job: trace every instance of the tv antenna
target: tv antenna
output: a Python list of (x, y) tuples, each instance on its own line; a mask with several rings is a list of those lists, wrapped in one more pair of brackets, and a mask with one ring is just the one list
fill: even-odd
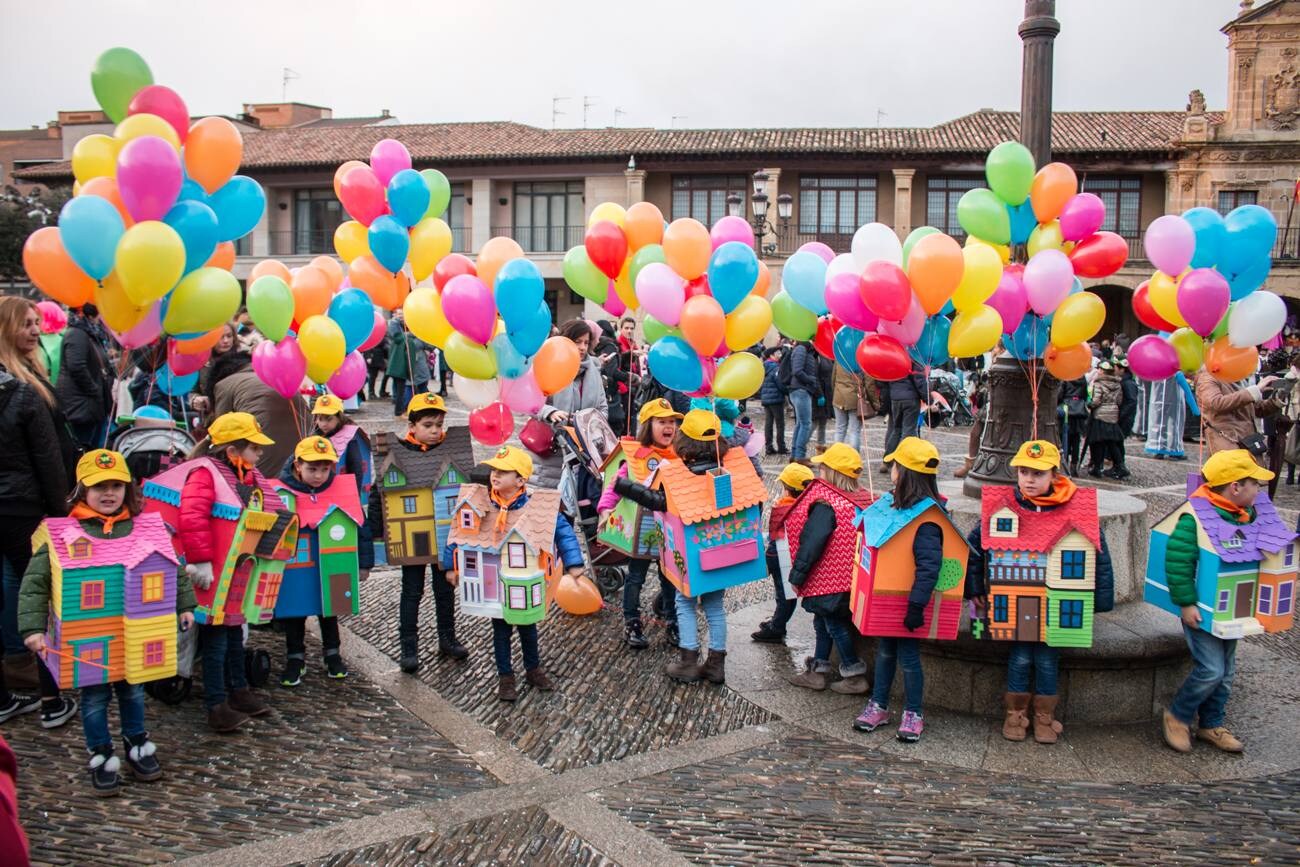
[(680, 120), (686, 120), (690, 116), (682, 115), (672, 115), (670, 123), (671, 128), (677, 128), (677, 122)]
[(883, 118), (888, 116), (886, 112), (878, 108), (876, 112), (876, 125), (878, 129), (881, 127), (881, 122)]
[(557, 96), (552, 98), (552, 129), (557, 128), (557, 121), (558, 117), (567, 113), (559, 109), (559, 104), (572, 98), (568, 97), (561, 97)]
[(298, 79), (301, 77), (299, 73), (285, 66), (282, 70), (282, 102), (287, 102), (287, 88), (290, 81)]
[(588, 124), (588, 116), (590, 108), (598, 104), (597, 101), (599, 97), (591, 97), (584, 95), (583, 100), (583, 129), (587, 128)]
[(614, 127), (620, 127), (622, 117), (626, 115), (626, 112), (620, 107), (615, 107), (614, 112)]

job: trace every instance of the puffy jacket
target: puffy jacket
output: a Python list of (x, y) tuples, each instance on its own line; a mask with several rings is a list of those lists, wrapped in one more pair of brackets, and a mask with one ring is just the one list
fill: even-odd
[[(585, 565), (582, 550), (572, 526), (562, 513), (557, 510), (553, 540), (556, 557), (561, 561), (566, 569)], [(529, 501), (530, 495), (526, 492), (509, 505), (508, 512), (523, 508)], [(449, 544), (444, 549), (443, 562), (455, 563), (455, 551), (458, 546), (454, 544)]]
[(914, 536), (912, 550), (915, 567), (915, 574), (908, 598), (909, 605), (924, 605), (930, 601), (936, 585), (943, 558), (943, 538), (941, 528), (933, 522), (927, 522), (919, 526)]
[(274, 441), (274, 445), (266, 446), (258, 467), (263, 475), (275, 477), (291, 454), (302, 436), (300, 424), (310, 424), (310, 408), (300, 395), (287, 400), (260, 380), (250, 366), (219, 381), (215, 386), (214, 417), (233, 411), (252, 413), (264, 433)]
[(1120, 381), (1121, 389), (1121, 400), (1118, 415), (1118, 422), (1125, 436), (1130, 436), (1134, 429), (1140, 397), (1140, 390), (1136, 379), (1131, 372), (1126, 370)]
[[(216, 539), (213, 530), (212, 508), (216, 498), (216, 489), (212, 474), (205, 470), (197, 470), (189, 473), (182, 491), (176, 533), (178, 547), (187, 563), (212, 563), (217, 555)], [(266, 491), (270, 491), (266, 478), (258, 469), (253, 470), (253, 481), (257, 487)]]
[(68, 471), (60, 445), (61, 440), (52, 410), (33, 389), (0, 366), (0, 442), (5, 444), (0, 450), (0, 515), (18, 517), (60, 516), (66, 513), (65, 499), (70, 491)]
[(880, 398), (882, 405), (887, 407), (890, 401), (913, 401), (922, 402), (922, 398), (928, 396), (928, 391), (925, 379), (920, 373), (914, 372), (899, 380), (879, 384)]
[[(1171, 601), (1178, 606), (1196, 605), (1198, 600), (1196, 585), (1197, 569), (1200, 553), (1198, 542), (1197, 522), (1192, 515), (1184, 514), (1177, 521), (1167, 543), (1165, 565), (1166, 575)], [(1231, 514), (1215, 507), (1221, 516), (1230, 523), (1235, 520)], [(1248, 507), (1251, 521), (1255, 520), (1256, 514), (1253, 507)]]
[(1113, 424), (1118, 424), (1122, 388), (1119, 379), (1113, 376), (1102, 373), (1094, 380), (1092, 397), (1090, 404), (1094, 411), (1094, 418), (1098, 421)]
[(764, 377), (759, 394), (760, 402), (764, 405), (779, 405), (783, 403), (786, 397), (786, 390), (779, 382), (779, 362), (772, 360), (763, 361)]
[(82, 425), (102, 422), (108, 416), (112, 402), (111, 386), (112, 374), (106, 350), (91, 330), (91, 324), (82, 316), (74, 314), (64, 335), (62, 363), (55, 393), (69, 422)]
[(859, 398), (866, 418), (874, 417), (878, 413), (880, 406), (880, 396), (874, 380), (864, 374), (853, 374), (836, 364), (834, 372), (832, 403), (834, 407), (856, 414), (859, 410)]
[(790, 391), (803, 390), (809, 393), (814, 399), (824, 395), (821, 379), (819, 357), (807, 342), (802, 342), (795, 345), (791, 361), (791, 380)]
[(608, 416), (608, 401), (598, 360), (589, 355), (580, 362), (579, 370), (572, 383), (549, 397), (537, 415), (541, 420), (549, 422), (553, 413), (561, 410), (571, 415), (578, 410), (594, 408), (601, 410), (602, 414)]
[[(374, 545), (367, 516), (364, 516), (358, 527), (357, 549), (358, 553), (358, 565), (360, 569), (367, 570), (374, 566)], [(286, 464), (279, 476), (279, 480), (292, 490), (299, 493), (311, 495), (327, 488), (334, 480), (336, 474), (332, 472), (325, 484), (318, 487), (311, 487), (296, 477), (293, 472), (293, 461), (289, 460)]]
[(1258, 432), (1255, 418), (1275, 414), (1282, 404), (1274, 399), (1263, 400), (1259, 386), (1245, 386), (1220, 382), (1203, 369), (1195, 378), (1195, 397), (1202, 413), (1206, 443), (1211, 453), (1239, 448), (1238, 441)]
[(428, 353), (432, 347), (405, 330), (401, 322), (394, 318), (389, 322), (387, 334), (388, 348), (387, 375), (396, 379), (402, 379), (413, 386), (415, 394), (423, 391), (430, 377)]

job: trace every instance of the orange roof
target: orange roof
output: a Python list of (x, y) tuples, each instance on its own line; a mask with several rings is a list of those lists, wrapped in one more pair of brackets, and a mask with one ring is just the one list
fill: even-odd
[(659, 467), (657, 478), (668, 499), (670, 511), (687, 524), (697, 523), (703, 520), (728, 514), (762, 503), (767, 498), (766, 490), (749, 459), (741, 448), (732, 448), (724, 455), (722, 464), (731, 476), (733, 499), (731, 507), (720, 509), (714, 503), (712, 473), (694, 474), (679, 460), (667, 461)]
[(448, 542), (476, 548), (499, 550), (512, 531), (517, 531), (534, 551), (553, 553), (556, 518), (560, 503), (560, 493), (555, 490), (529, 489), (529, 501), (524, 507), (508, 511), (504, 533), (496, 534), (496, 514), (499, 508), (492, 503), (486, 486), (475, 484), (461, 484), (457, 507), (467, 503), (482, 519), (476, 529), (463, 528), (453, 517)]

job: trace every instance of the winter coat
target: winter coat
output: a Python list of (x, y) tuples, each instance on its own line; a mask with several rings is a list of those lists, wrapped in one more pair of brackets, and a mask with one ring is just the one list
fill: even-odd
[(99, 424), (108, 417), (112, 404), (112, 371), (106, 350), (95, 334), (92, 323), (83, 316), (73, 315), (64, 334), (62, 362), (55, 391), (61, 407), (69, 422), (79, 425)]
[(920, 372), (913, 372), (904, 378), (894, 381), (879, 384), (881, 407), (888, 407), (891, 402), (898, 401), (915, 401), (919, 404), (929, 395), (926, 380)]
[[(555, 558), (561, 562), (565, 569), (584, 566), (584, 560), (581, 547), (572, 526), (562, 513), (557, 510), (553, 539)], [(530, 500), (530, 494), (526, 491), (507, 507), (507, 512), (523, 508)], [(455, 563), (456, 544), (450, 542), (444, 549), (442, 562)], [(495, 516), (491, 514), (483, 520), (495, 520)]]
[(1093, 385), (1093, 392), (1090, 405), (1095, 411), (1093, 417), (1098, 421), (1117, 425), (1119, 417), (1119, 408), (1121, 397), (1121, 385), (1119, 379), (1110, 375), (1103, 374), (1098, 376)]
[(1240, 448), (1239, 441), (1258, 432), (1255, 419), (1275, 413), (1281, 404), (1273, 398), (1261, 401), (1261, 392), (1258, 386), (1244, 387), (1240, 385), (1221, 382), (1204, 370), (1195, 377), (1195, 396), (1202, 414), (1206, 444), (1211, 453)]
[(791, 361), (791, 380), (790, 391), (801, 390), (805, 391), (815, 399), (824, 395), (821, 379), (819, 357), (809, 343), (802, 342), (795, 345)]
[(1127, 372), (1120, 378), (1121, 392), (1121, 400), (1118, 415), (1118, 422), (1123, 433), (1127, 437), (1133, 433), (1140, 397), (1140, 390), (1136, 379), (1131, 372)]
[(836, 366), (832, 361), (817, 353), (818, 369), (819, 391), (812, 393), (813, 403), (813, 420), (819, 421), (833, 417), (832, 401), (834, 373)]
[(0, 441), (5, 445), (0, 451), (0, 516), (28, 518), (66, 514), (65, 499), (70, 491), (68, 469), (60, 445), (60, 434), (56, 427), (54, 413), (35, 390), (0, 366)]
[(764, 377), (759, 393), (760, 402), (764, 405), (782, 405), (786, 398), (786, 390), (779, 381), (779, 362), (774, 360), (763, 361)]
[[(1196, 576), (1200, 553), (1196, 518), (1189, 514), (1183, 514), (1177, 521), (1166, 545), (1165, 573), (1171, 601), (1175, 606), (1197, 605)], [(1220, 516), (1230, 523), (1234, 523), (1235, 519), (1231, 514), (1215, 507)], [(1248, 507), (1251, 523), (1256, 519), (1256, 513), (1254, 507)]]
[(872, 418), (879, 412), (880, 398), (873, 380), (863, 374), (852, 374), (836, 364), (834, 374), (832, 403), (835, 408), (856, 414), (861, 406), (865, 418)]
[[(359, 568), (366, 571), (374, 566), (374, 547), (368, 519), (364, 517), (358, 527), (357, 548)], [(296, 477), (293, 471), (293, 459), (286, 463), (279, 476), (279, 481), (296, 493), (310, 496), (328, 488), (334, 481), (336, 474), (332, 472), (325, 484), (317, 487), (311, 487)]]
[(932, 522), (927, 522), (919, 526), (913, 540), (912, 551), (915, 564), (915, 576), (908, 597), (909, 606), (914, 605), (923, 606), (930, 601), (936, 585), (943, 558), (943, 538), (942, 531), (938, 525)]
[(430, 378), (428, 354), (432, 347), (404, 329), (402, 322), (394, 318), (389, 323), (387, 332), (388, 356), (386, 373), (391, 378), (404, 380), (413, 387), (415, 394), (424, 391)]
[(1088, 415), (1087, 402), (1087, 381), (1082, 377), (1072, 380), (1064, 381), (1061, 386), (1060, 397), (1060, 404), (1063, 411), (1072, 418), (1080, 418)]
[(596, 358), (589, 355), (580, 362), (579, 370), (572, 383), (549, 397), (537, 415), (541, 420), (549, 422), (553, 413), (557, 411), (563, 411), (571, 415), (579, 410), (595, 408), (601, 410), (604, 415), (608, 416), (608, 402), (599, 364)]
[(221, 380), (214, 388), (214, 417), (230, 412), (246, 412), (253, 415), (264, 433), (275, 443), (266, 447), (257, 468), (265, 475), (275, 476), (293, 452), (301, 437), (301, 425), (310, 424), (310, 408), (300, 395), (287, 400), (260, 380), (250, 366)]

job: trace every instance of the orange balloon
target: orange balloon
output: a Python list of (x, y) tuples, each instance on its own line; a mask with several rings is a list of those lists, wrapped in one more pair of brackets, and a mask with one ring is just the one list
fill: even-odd
[(770, 287), (771, 281), (771, 273), (766, 264), (760, 258), (759, 263), (759, 275), (754, 287), (750, 290), (750, 294), (765, 298)]
[(187, 340), (175, 339), (176, 352), (183, 355), (195, 355), (211, 349), (219, 342), (227, 326), (224, 324), (198, 337)]
[(1061, 349), (1050, 343), (1044, 353), (1044, 362), (1048, 372), (1060, 380), (1067, 381), (1076, 379), (1091, 370), (1092, 354), (1088, 343), (1084, 342)]
[(1030, 197), (1032, 209), (1039, 223), (1047, 223), (1058, 218), (1065, 205), (1078, 191), (1077, 177), (1069, 165), (1059, 162), (1052, 162), (1041, 168), (1036, 174), (1031, 185)]
[(666, 263), (683, 279), (694, 280), (706, 272), (712, 251), (712, 244), (708, 229), (699, 222), (691, 218), (680, 218), (672, 222), (664, 232), (662, 244)]
[(223, 117), (209, 116), (201, 119), (191, 126), (183, 148), (185, 168), (188, 176), (198, 183), (210, 194), (225, 184), (236, 172), (242, 159), (242, 138), (237, 128)]
[(365, 162), (354, 160), (349, 160), (340, 165), (336, 171), (333, 181), (333, 186), (336, 198), (341, 200), (340, 185), (344, 176), (354, 168), (361, 167), (367, 167)]
[(1256, 347), (1239, 348), (1231, 345), (1226, 335), (1213, 342), (1205, 353), (1204, 366), (1209, 373), (1221, 382), (1230, 383), (1238, 382), (1255, 373), (1259, 365), (1259, 354)]
[(247, 284), (250, 285), (262, 276), (271, 275), (279, 278), (287, 285), (291, 284), (293, 279), (288, 267), (276, 259), (266, 259), (253, 266), (247, 279)]
[(629, 251), (634, 252), (644, 246), (661, 243), (664, 233), (664, 222), (662, 212), (651, 202), (637, 202), (627, 209), (623, 228), (628, 244)]
[(388, 271), (370, 254), (355, 259), (349, 266), (349, 278), (352, 285), (365, 291), (374, 303), (388, 310), (396, 309), (404, 298), (399, 291), (398, 278)]
[(684, 338), (701, 357), (712, 357), (726, 336), (726, 318), (721, 306), (713, 297), (705, 295), (697, 295), (687, 299), (680, 311), (680, 320), (678, 326)]
[[(209, 260), (205, 263), (205, 267), (215, 267), (230, 271), (234, 268), (236, 256), (234, 242), (226, 241), (218, 244)], [(194, 354), (190, 352), (185, 354)]]
[(954, 239), (944, 233), (934, 233), (923, 237), (913, 246), (908, 260), (907, 275), (919, 303), (927, 315), (934, 315), (944, 307), (961, 281), (964, 270), (964, 260), (961, 247)]
[(395, 309), (404, 305), (406, 299), (412, 290), (410, 279), (405, 271), (399, 271), (394, 277), (393, 284), (395, 301), (391, 309)]
[(533, 373), (540, 389), (546, 396), (561, 391), (573, 381), (579, 370), (580, 360), (577, 346), (570, 339), (560, 336), (554, 336), (549, 338), (542, 344), (534, 358)]
[(521, 247), (514, 239), (506, 237), (497, 237), (489, 240), (480, 250), (475, 262), (477, 275), (489, 288), (493, 288), (496, 274), (507, 261), (524, 257), (524, 252)]
[(321, 255), (311, 260), (310, 265), (318, 268), (325, 272), (330, 278), (330, 292), (337, 292), (344, 278), (343, 269), (337, 260), (327, 255)]
[(329, 275), (319, 268), (309, 265), (301, 268), (293, 276), (291, 287), (294, 300), (294, 319), (300, 323), (315, 315), (324, 315), (327, 311), (331, 300), (332, 294), (329, 284)]
[(554, 596), (557, 605), (567, 613), (581, 616), (593, 614), (601, 609), (603, 605), (600, 592), (586, 575), (573, 576), (566, 573), (560, 577), (556, 584)]
[(86, 182), (81, 189), (80, 195), (94, 195), (103, 198), (112, 203), (122, 217), (126, 228), (133, 226), (135, 222), (124, 205), (116, 179), (112, 177), (97, 177)]
[(97, 287), (97, 282), (82, 271), (65, 251), (57, 226), (45, 226), (30, 235), (24, 245), (22, 254), (23, 266), (31, 282), (53, 299), (75, 309), (93, 300)]

